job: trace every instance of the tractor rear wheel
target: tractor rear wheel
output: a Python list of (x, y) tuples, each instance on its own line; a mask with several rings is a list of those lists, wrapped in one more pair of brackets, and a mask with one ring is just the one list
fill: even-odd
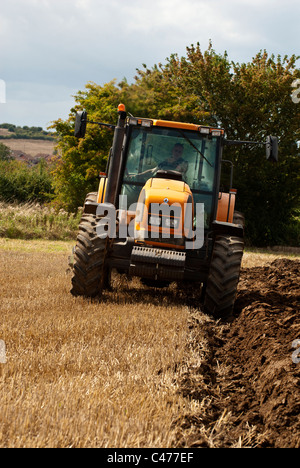
[[(95, 297), (100, 295), (103, 289), (107, 284), (109, 280), (109, 273), (106, 266), (107, 246), (107, 238), (101, 239), (97, 234), (96, 230), (98, 222), (101, 218), (93, 214), (85, 214), (84, 212), (80, 222), (76, 245), (74, 251), (72, 286), (71, 292), (74, 296)], [(91, 193), (86, 196), (86, 201), (96, 201), (97, 193)]]
[(204, 305), (205, 312), (217, 318), (229, 319), (232, 315), (237, 291), (244, 246), (244, 242), (241, 237), (227, 236), (218, 236), (215, 241), (209, 273), (206, 286)]

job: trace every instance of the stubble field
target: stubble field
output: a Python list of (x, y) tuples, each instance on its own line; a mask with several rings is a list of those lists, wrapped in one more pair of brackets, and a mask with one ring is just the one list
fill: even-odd
[(300, 447), (300, 365), (295, 358), (298, 351), (291, 346), (300, 336), (299, 303), (299, 258), (245, 253), (234, 320), (231, 324), (222, 324), (202, 313), (197, 290), (180, 289), (173, 283), (169, 289), (154, 290), (140, 284), (138, 279), (131, 280), (114, 274), (112, 292), (105, 292), (101, 302), (75, 298), (70, 295), (70, 273), (67, 269), (67, 258), (72, 243), (32, 241), (17, 241), (0, 239), (0, 302), (1, 311), (0, 338), (6, 344), (6, 362), (0, 365), (0, 447)]
[(4, 144), (12, 150), (15, 151), (21, 151), (26, 154), (30, 155), (34, 157), (38, 154), (47, 154), (52, 155), (55, 148), (55, 142), (48, 140), (24, 139), (5, 139), (7, 140), (2, 139), (0, 142)]

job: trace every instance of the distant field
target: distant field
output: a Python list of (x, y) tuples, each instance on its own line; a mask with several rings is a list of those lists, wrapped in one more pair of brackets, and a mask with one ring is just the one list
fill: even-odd
[(35, 156), (40, 153), (45, 154), (53, 154), (54, 149), (56, 144), (54, 141), (45, 140), (23, 139), (8, 139), (6, 140), (0, 140), (0, 143), (4, 144), (12, 150), (22, 151), (23, 152), (30, 155)]

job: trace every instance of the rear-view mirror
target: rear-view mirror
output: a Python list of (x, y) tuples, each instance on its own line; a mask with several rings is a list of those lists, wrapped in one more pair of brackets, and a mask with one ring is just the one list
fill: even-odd
[(267, 160), (277, 162), (278, 160), (278, 141), (277, 137), (272, 136), (268, 136), (266, 140), (266, 156)]
[(85, 111), (80, 111), (76, 113), (75, 124), (75, 132), (74, 130), (75, 137), (80, 138), (84, 138), (86, 132), (87, 118), (87, 112)]

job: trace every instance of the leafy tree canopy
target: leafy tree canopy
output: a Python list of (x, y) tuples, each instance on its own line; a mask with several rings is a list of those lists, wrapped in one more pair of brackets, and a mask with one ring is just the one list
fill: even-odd
[(6, 146), (4, 144), (0, 143), (0, 160), (5, 161), (7, 161), (11, 159), (11, 153), (10, 149)]
[(83, 108), (87, 110), (90, 119), (114, 124), (117, 119), (117, 106), (119, 102), (125, 102), (127, 111), (134, 115), (139, 116), (199, 123), (224, 127), (228, 139), (264, 141), (268, 133), (279, 137), (280, 159), (278, 164), (266, 163), (263, 146), (245, 147), (225, 147), (224, 158), (234, 162), (234, 183), (238, 191), (238, 209), (246, 213), (248, 240), (257, 245), (285, 242), (295, 235), (293, 224), (300, 205), (300, 190), (299, 177), (300, 161), (297, 143), (300, 139), (299, 118), (299, 106), (291, 100), (292, 84), (295, 79), (300, 77), (296, 56), (271, 56), (265, 51), (261, 51), (248, 63), (235, 63), (229, 60), (227, 53), (217, 54), (211, 44), (203, 53), (199, 44), (187, 48), (186, 56), (181, 58), (176, 54), (171, 55), (164, 64), (158, 64), (149, 69), (146, 65), (138, 70), (133, 83), (129, 85), (126, 79), (117, 85), (114, 80), (101, 86), (94, 83), (87, 83), (85, 91), (79, 91), (75, 97), (76, 104), (67, 121), (57, 120), (53, 126), (60, 136), (59, 146), (62, 156), (55, 169), (56, 201), (71, 211), (81, 205), (87, 192), (97, 189), (99, 171), (105, 169), (107, 158), (112, 140), (112, 132), (89, 124), (86, 138), (78, 142), (73, 135), (75, 111)]

